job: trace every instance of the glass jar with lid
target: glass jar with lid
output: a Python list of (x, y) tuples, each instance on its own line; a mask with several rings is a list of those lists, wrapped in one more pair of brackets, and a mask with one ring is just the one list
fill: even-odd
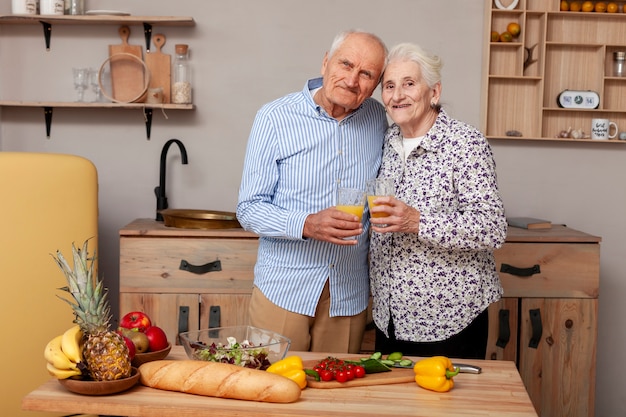
[(613, 76), (619, 77), (626, 76), (626, 51), (615, 51), (613, 54)]
[(175, 47), (175, 54), (172, 71), (173, 81), (171, 89), (171, 102), (177, 104), (188, 104), (192, 103), (192, 70), (188, 55), (188, 45), (184, 44), (177, 44)]

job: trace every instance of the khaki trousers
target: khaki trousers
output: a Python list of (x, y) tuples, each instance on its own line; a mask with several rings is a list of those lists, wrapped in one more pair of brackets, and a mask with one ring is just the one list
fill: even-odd
[(329, 317), (330, 297), (329, 285), (327, 281), (319, 300), (314, 317), (294, 313), (279, 307), (266, 298), (262, 292), (256, 287), (253, 288), (249, 310), (250, 322), (252, 326), (277, 332), (291, 339), (290, 350), (335, 353), (359, 353), (364, 333), (367, 316), (367, 310), (355, 316)]

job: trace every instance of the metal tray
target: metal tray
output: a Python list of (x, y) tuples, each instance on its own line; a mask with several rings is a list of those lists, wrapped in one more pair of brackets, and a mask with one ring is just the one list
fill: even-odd
[(195, 209), (167, 209), (159, 211), (163, 217), (165, 226), (171, 227), (191, 229), (218, 229), (241, 228), (241, 224), (237, 221), (235, 213), (219, 211)]

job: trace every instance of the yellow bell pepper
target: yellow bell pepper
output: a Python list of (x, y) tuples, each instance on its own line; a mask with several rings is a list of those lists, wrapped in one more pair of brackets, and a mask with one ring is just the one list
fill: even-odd
[(307, 386), (306, 373), (304, 369), (302, 359), (298, 356), (289, 356), (276, 362), (268, 367), (266, 371), (284, 376), (296, 382), (301, 389), (303, 389)]
[(436, 356), (418, 361), (414, 366), (415, 380), (420, 387), (437, 392), (446, 392), (450, 390), (454, 387), (454, 382), (452, 378), (459, 373), (459, 368), (455, 368), (452, 363), (447, 357), (441, 356)]

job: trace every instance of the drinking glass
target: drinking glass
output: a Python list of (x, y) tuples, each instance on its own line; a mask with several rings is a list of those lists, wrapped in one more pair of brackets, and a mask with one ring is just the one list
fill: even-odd
[(78, 94), (77, 102), (84, 102), (84, 90), (88, 87), (89, 79), (89, 68), (73, 68), (73, 75), (74, 87)]
[(95, 94), (94, 102), (101, 102), (102, 100), (102, 93), (99, 84), (98, 75), (99, 77), (99, 70), (97, 69), (90, 68), (89, 71), (89, 82), (92, 89)]
[(379, 178), (368, 181), (366, 184), (367, 199), (371, 217), (379, 218), (388, 216), (388, 214), (383, 212), (373, 213), (372, 214), (371, 209), (378, 204), (374, 204), (374, 200), (380, 197), (391, 196), (395, 196), (395, 188), (394, 184), (393, 179), (389, 178)]
[[(366, 197), (366, 194), (363, 190), (341, 187), (338, 189), (336, 209), (357, 216), (361, 221), (363, 214)], [(347, 239), (356, 239), (356, 235), (346, 238)]]

